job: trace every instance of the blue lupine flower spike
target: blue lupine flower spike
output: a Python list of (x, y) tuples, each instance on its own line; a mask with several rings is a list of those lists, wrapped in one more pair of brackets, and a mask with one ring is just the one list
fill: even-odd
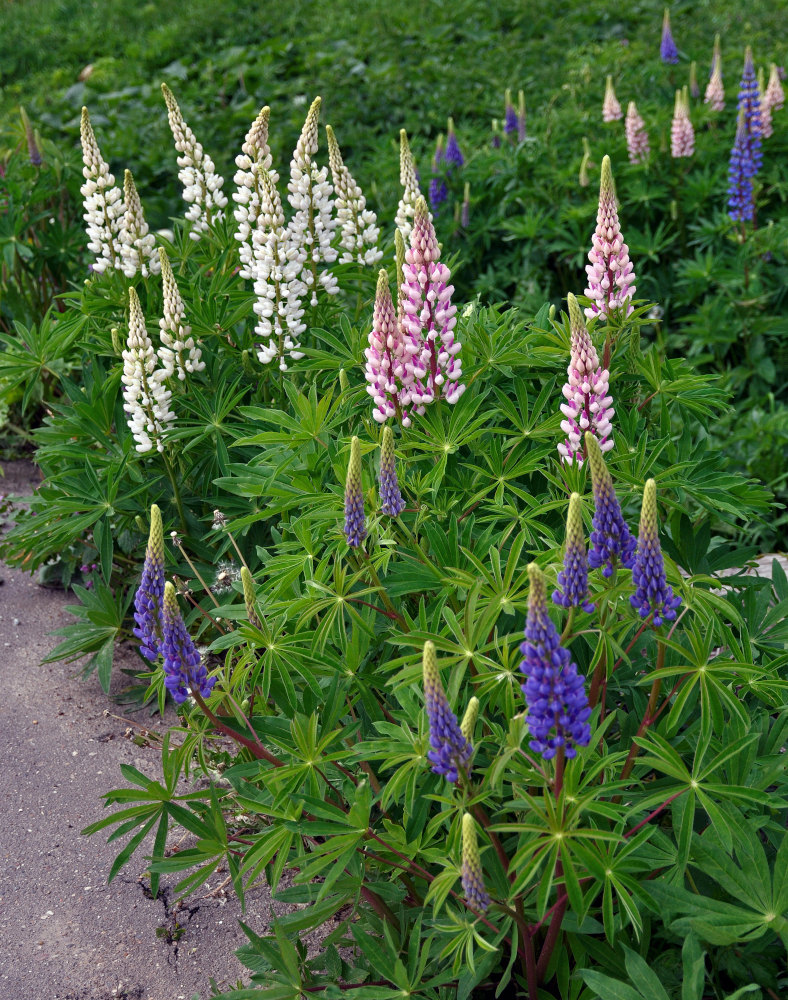
[(505, 106), (504, 129), (504, 133), (508, 135), (518, 132), (518, 116), (512, 101), (511, 90), (505, 90)]
[(405, 506), (400, 490), (397, 476), (393, 433), (390, 426), (386, 425), (383, 430), (381, 446), (380, 471), (379, 475), (381, 507), (382, 512), (395, 518), (401, 513)]
[(165, 678), (165, 686), (177, 704), (182, 704), (190, 694), (196, 691), (204, 698), (209, 696), (215, 682), (214, 678), (208, 679), (206, 669), (183, 621), (178, 605), (174, 585), (169, 581), (165, 584), (163, 606), (163, 638), (161, 648)]
[(582, 502), (579, 494), (573, 493), (570, 498), (567, 521), (564, 563), (563, 569), (558, 575), (558, 588), (553, 593), (552, 598), (555, 603), (566, 608), (580, 607), (587, 612), (594, 611), (594, 605), (588, 599), (588, 562), (582, 516)]
[(660, 51), (660, 55), (663, 62), (669, 64), (675, 64), (679, 62), (679, 57), (677, 48), (672, 35), (669, 9), (666, 7), (664, 11), (661, 42)]
[(350, 457), (348, 467), (345, 491), (345, 521), (344, 530), (348, 545), (355, 548), (359, 547), (366, 535), (363, 492), (362, 487), (362, 473), (361, 456), (359, 439), (354, 436), (351, 441)]
[(672, 588), (666, 583), (664, 561), (659, 540), (655, 480), (649, 479), (645, 484), (635, 565), (633, 569), (633, 580), (637, 586), (635, 594), (630, 597), (630, 603), (644, 619), (653, 614), (653, 625), (658, 628), (665, 620), (670, 621), (676, 619), (676, 610), (681, 603), (681, 598), (673, 593)]
[(433, 176), (430, 182), (429, 193), (430, 206), (434, 215), (439, 214), (441, 207), (448, 197), (448, 190), (446, 180), (443, 174), (443, 167), (446, 160), (443, 135), (438, 135), (435, 152), (432, 163)]
[(526, 720), (531, 739), (529, 746), (546, 760), (553, 758), (560, 747), (564, 748), (565, 757), (570, 758), (576, 757), (577, 747), (586, 746), (590, 740), (590, 727), (587, 721), (591, 713), (585, 688), (585, 682), (571, 658), (569, 651), (561, 646), (559, 635), (548, 614), (545, 577), (537, 564), (531, 563), (528, 568), (530, 586), (525, 634), (525, 640), (521, 645), (521, 651), (525, 656), (519, 667), (527, 679), (522, 686), (527, 706)]
[(459, 146), (454, 126), (453, 119), (448, 118), (445, 158), (446, 163), (450, 168), (453, 166), (461, 167), (464, 163), (464, 158)]
[(763, 126), (759, 90), (750, 48), (747, 47), (738, 100), (739, 115), (736, 136), (729, 163), (728, 214), (736, 221), (750, 221), (754, 218), (753, 181), (762, 164), (762, 138)]
[(486, 912), (491, 903), (491, 899), (484, 886), (483, 874), (478, 847), (475, 822), (473, 816), (466, 812), (463, 816), (462, 835), (462, 855), (461, 880), (467, 903), (474, 910)]
[(449, 782), (454, 783), (458, 781), (460, 771), (468, 772), (473, 749), (463, 733), (456, 717), (449, 706), (440, 678), (434, 644), (429, 641), (425, 643), (423, 654), (423, 678), (426, 707), (429, 723), (430, 750), (427, 755), (432, 764), (432, 771), (447, 778)]
[(162, 603), (165, 583), (164, 574), (164, 546), (162, 520), (159, 507), (155, 504), (151, 507), (149, 536), (141, 580), (134, 599), (134, 618), (136, 627), (132, 630), (134, 635), (140, 642), (140, 654), (150, 661), (155, 661), (159, 655), (162, 636)]
[(586, 450), (591, 470), (595, 510), (592, 521), (591, 546), (588, 557), (590, 568), (602, 568), (603, 577), (611, 577), (616, 560), (625, 568), (633, 568), (636, 543), (623, 517), (611, 478), (598, 443), (593, 435), (587, 432), (585, 436)]

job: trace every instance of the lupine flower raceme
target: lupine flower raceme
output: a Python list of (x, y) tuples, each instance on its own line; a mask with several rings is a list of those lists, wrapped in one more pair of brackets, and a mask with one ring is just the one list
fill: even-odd
[(365, 520), (360, 443), (358, 437), (354, 436), (351, 441), (350, 455), (347, 472), (345, 489), (344, 512), (345, 516), (344, 531), (348, 545), (353, 548), (358, 548), (367, 535)]
[(752, 221), (754, 217), (754, 203), (753, 178), (757, 172), (751, 156), (751, 147), (745, 123), (744, 112), (740, 110), (738, 119), (736, 135), (729, 162), (728, 213), (735, 221)]
[(83, 171), (84, 182), (80, 189), (84, 202), (84, 219), (87, 224), (88, 250), (96, 257), (91, 266), (95, 273), (102, 273), (108, 268), (121, 267), (122, 248), (119, 238), (125, 212), (122, 192), (115, 184), (115, 179), (101, 153), (91, 124), (87, 108), (82, 107), (80, 131), (83, 156)]
[[(772, 136), (773, 132), (771, 106), (761, 96), (760, 107), (760, 130), (763, 138), (768, 138)], [(765, 95), (765, 80), (763, 68), (758, 69), (757, 82), (759, 95)]]
[(511, 135), (518, 131), (518, 122), (517, 113), (513, 104), (512, 99), (511, 90), (506, 89), (505, 95), (504, 134)]
[(697, 66), (695, 61), (692, 61), (690, 66), (689, 83), (689, 91), (690, 95), (694, 100), (700, 97), (700, 91), (697, 79)]
[(649, 139), (644, 120), (638, 112), (634, 101), (629, 103), (625, 122), (625, 129), (629, 160), (631, 164), (645, 163), (648, 159), (650, 150)]
[(222, 191), (224, 180), (216, 171), (211, 157), (207, 154), (184, 119), (178, 104), (172, 92), (166, 84), (162, 83), (161, 88), (167, 108), (169, 123), (173, 136), (177, 153), (178, 176), (183, 186), (183, 197), (189, 206), (185, 214), (186, 220), (191, 223), (189, 237), (197, 242), (213, 222), (223, 219), (227, 200)]
[(397, 517), (401, 513), (405, 506), (399, 486), (397, 475), (393, 433), (390, 426), (386, 425), (383, 430), (381, 445), (379, 482), (380, 488), (381, 511), (388, 516)]
[(750, 157), (757, 172), (760, 168), (762, 160), (761, 143), (761, 112), (759, 90), (753, 61), (751, 47), (746, 47), (745, 58), (738, 99), (738, 105), (739, 111), (744, 113), (745, 125), (751, 148)]
[(427, 641), (423, 651), (423, 680), (426, 708), (429, 724), (429, 735), (430, 749), (427, 756), (432, 765), (432, 771), (446, 778), (450, 783), (458, 782), (460, 771), (468, 775), (473, 752), (473, 748), (462, 732), (456, 716), (450, 708), (440, 677), (434, 643)]
[(656, 628), (665, 622), (676, 619), (676, 610), (681, 603), (681, 598), (674, 594), (672, 588), (666, 583), (664, 561), (659, 540), (655, 481), (650, 479), (645, 483), (635, 561), (632, 573), (633, 581), (637, 586), (635, 594), (630, 597), (630, 602), (644, 620), (653, 614), (652, 623)]
[(464, 158), (459, 146), (454, 126), (453, 118), (448, 118), (445, 154), (445, 161), (449, 169), (455, 166), (459, 168), (464, 165)]
[(131, 171), (126, 170), (124, 180), (124, 197), (125, 211), (118, 238), (121, 248), (121, 267), (126, 278), (133, 278), (138, 272), (144, 277), (159, 273), (160, 267), (159, 259), (155, 252), (155, 236), (150, 233)]
[(588, 562), (582, 516), (582, 502), (578, 493), (572, 493), (570, 497), (566, 530), (565, 550), (563, 568), (559, 573), (557, 579), (558, 587), (552, 594), (553, 602), (566, 608), (579, 607), (589, 613), (594, 610), (594, 604), (589, 601), (588, 580)]
[(168, 424), (176, 418), (170, 407), (171, 392), (166, 387), (167, 370), (156, 366), (157, 357), (147, 332), (144, 317), (136, 291), (133, 287), (129, 289), (129, 331), (126, 349), (122, 353), (124, 367), (121, 377), (124, 387), (123, 395), (124, 401), (123, 407), (128, 416), (128, 424), (136, 443), (136, 452), (145, 453), (155, 448), (161, 453), (164, 449), (164, 439)]
[(675, 95), (674, 112), (671, 127), (671, 154), (673, 158), (687, 158), (692, 156), (694, 151), (694, 130), (689, 115), (688, 102), (683, 92), (677, 90)]
[(570, 293), (567, 298), (570, 321), (570, 362), (567, 370), (568, 380), (562, 391), (565, 401), (560, 408), (564, 416), (560, 427), (567, 435), (566, 441), (557, 447), (562, 461), (581, 465), (585, 457), (583, 436), (587, 431), (593, 434), (603, 452), (613, 448), (611, 420), (615, 412), (609, 392), (609, 371), (601, 367), (597, 353), (584, 322), (581, 310), (575, 296)]
[(579, 673), (569, 651), (561, 646), (558, 633), (548, 614), (545, 577), (535, 562), (528, 565), (529, 583), (528, 608), (525, 631), (525, 641), (520, 645), (524, 658), (519, 667), (527, 678), (522, 687), (527, 707), (526, 721), (530, 736), (530, 747), (546, 760), (553, 758), (561, 747), (567, 759), (575, 757), (578, 747), (587, 746), (590, 740), (590, 727), (587, 720), (591, 714), (584, 679)]
[(162, 609), (165, 580), (164, 567), (164, 545), (162, 520), (159, 507), (155, 504), (151, 506), (149, 535), (140, 583), (134, 598), (134, 615), (135, 627), (132, 634), (140, 641), (140, 654), (151, 662), (155, 661), (159, 653), (162, 640)]
[(705, 92), (704, 99), (704, 103), (709, 104), (712, 110), (717, 111), (722, 111), (725, 106), (725, 98), (721, 67), (721, 58), (718, 57), (714, 60), (712, 73)]
[(452, 404), (457, 401), (466, 387), (461, 383), (462, 368), (459, 356), (461, 344), (453, 339), (457, 308), (450, 303), (454, 288), (449, 283), (451, 275), (446, 265), (440, 262), (440, 250), (424, 198), (420, 198), (416, 205), (410, 247), (405, 254), (403, 293), (403, 326), (410, 339), (405, 348), (409, 356), (408, 369), (414, 381), (409, 391), (417, 413), (423, 413), (423, 407), (440, 397)]
[(235, 237), (240, 243), (239, 254), (241, 262), (239, 273), (242, 278), (254, 279), (252, 234), (260, 217), (262, 198), (262, 174), (269, 175), (274, 185), (278, 184), (279, 174), (272, 169), (272, 158), (268, 141), (270, 108), (266, 106), (261, 109), (245, 138), (241, 152), (235, 159), (237, 169), (234, 178), (236, 189), (232, 196), (236, 204), (234, 216), (238, 225)]
[(174, 585), (167, 580), (164, 587), (161, 652), (163, 659), (163, 669), (165, 676), (165, 686), (177, 704), (182, 704), (190, 694), (198, 693), (204, 698), (209, 696), (215, 683), (215, 678), (207, 678), (207, 671), (183, 621), (178, 605)]
[(616, 96), (611, 75), (608, 75), (606, 79), (606, 86), (602, 110), (602, 116), (605, 123), (621, 119), (622, 115), (621, 106)]
[(20, 114), (22, 121), (27, 145), (28, 149), (29, 161), (32, 166), (40, 167), (43, 162), (36, 133), (24, 108), (20, 106)]
[(337, 225), (340, 233), (339, 244), (343, 251), (339, 263), (358, 263), (364, 265), (373, 265), (381, 259), (383, 253), (378, 247), (379, 229), (375, 213), (366, 207), (366, 199), (360, 187), (343, 161), (340, 149), (331, 125), (326, 127), (330, 166), (334, 190)]
[(163, 316), (159, 321), (161, 346), (157, 352), (167, 378), (175, 374), (180, 381), (185, 381), (188, 373), (205, 370), (206, 364), (201, 358), (201, 351), (191, 335), (191, 327), (184, 323), (185, 309), (173, 272), (165, 251), (160, 246), (159, 255), (163, 289)]
[(406, 349), (406, 336), (395, 312), (388, 284), (388, 275), (385, 269), (380, 269), (373, 312), (372, 327), (369, 336), (369, 345), (365, 350), (365, 376), (368, 383), (367, 391), (374, 399), (373, 418), (381, 424), (391, 417), (401, 419), (404, 426), (411, 426), (408, 410), (411, 401), (410, 388), (413, 378), (409, 363), (410, 356)]
[(586, 433), (585, 437), (586, 451), (590, 465), (595, 509), (592, 521), (591, 546), (588, 557), (588, 564), (593, 569), (601, 568), (603, 577), (611, 577), (617, 563), (630, 570), (634, 564), (636, 542), (623, 516), (610, 474), (599, 446), (592, 434)]
[(429, 187), (429, 199), (432, 212), (436, 217), (448, 197), (448, 189), (443, 170), (446, 160), (443, 135), (439, 135), (436, 142), (436, 147), (432, 163), (432, 176)]
[(586, 267), (588, 286), (584, 293), (592, 300), (592, 305), (584, 311), (589, 318), (599, 315), (609, 316), (617, 310), (625, 308), (627, 317), (634, 311), (630, 303), (636, 289), (634, 271), (621, 232), (609, 156), (605, 155), (602, 162), (597, 226), (592, 237), (592, 248), (588, 255), (590, 263)]
[(478, 846), (475, 820), (471, 814), (467, 812), (463, 814), (462, 831), (462, 850), (461, 881), (466, 901), (471, 909), (485, 913), (491, 903), (491, 899), (485, 888), (483, 874)]
[(664, 11), (660, 49), (660, 56), (663, 62), (667, 64), (674, 64), (678, 63), (679, 59), (678, 51), (672, 35), (669, 9), (666, 7)]
[(318, 125), (322, 98), (316, 97), (310, 108), (291, 160), (288, 187), (288, 199), (295, 212), (287, 227), (294, 244), (301, 247), (305, 255), (304, 263), (300, 277), (311, 296), (310, 302), (313, 307), (317, 305), (317, 289), (319, 284), (330, 295), (338, 293), (337, 279), (326, 266), (337, 259), (338, 253), (332, 244), (337, 221), (333, 213), (332, 187), (328, 179), (328, 167), (318, 168), (314, 161), (318, 148)]
[(763, 94), (763, 104), (767, 105), (772, 110), (778, 110), (783, 108), (784, 104), (784, 93), (779, 74), (776, 64), (772, 63), (770, 66), (770, 75), (766, 89)]
[(395, 219), (396, 225), (406, 243), (409, 242), (415, 214), (416, 204), (421, 195), (413, 157), (405, 129), (400, 130), (400, 182), (403, 189), (403, 193), (399, 202)]
[(469, 744), (472, 744), (473, 733), (479, 713), (480, 701), (474, 696), (469, 700), (467, 708), (460, 725), (460, 729), (462, 734)]
[(243, 566), (240, 571), (240, 576), (243, 588), (244, 602), (248, 621), (256, 627), (260, 627), (260, 620), (257, 612), (256, 603), (256, 594), (252, 575), (247, 567)]

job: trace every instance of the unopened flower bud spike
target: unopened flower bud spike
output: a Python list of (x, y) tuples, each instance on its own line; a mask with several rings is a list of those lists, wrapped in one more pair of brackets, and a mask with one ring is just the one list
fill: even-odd
[(348, 465), (345, 489), (345, 502), (344, 506), (345, 516), (344, 530), (348, 545), (353, 548), (359, 547), (367, 534), (365, 518), (362, 476), (362, 468), (360, 444), (358, 437), (354, 436), (351, 441), (350, 454)]
[(256, 595), (253, 578), (247, 567), (243, 566), (240, 572), (243, 589), (244, 600), (248, 621), (254, 626), (259, 628), (261, 623), (256, 607)]
[(467, 812), (463, 814), (462, 833), (462, 853), (461, 880), (467, 903), (474, 911), (486, 912), (491, 904), (491, 899), (485, 888), (481, 863), (478, 847), (475, 821), (472, 815)]
[(397, 517), (406, 507), (400, 491), (397, 475), (393, 433), (391, 427), (387, 424), (383, 429), (381, 444), (380, 471), (379, 477), (380, 487), (381, 511), (391, 517)]

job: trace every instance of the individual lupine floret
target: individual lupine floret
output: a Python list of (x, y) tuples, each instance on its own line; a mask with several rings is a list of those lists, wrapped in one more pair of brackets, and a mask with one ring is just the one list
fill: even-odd
[(485, 888), (481, 863), (478, 847), (475, 821), (472, 815), (466, 812), (463, 816), (462, 831), (462, 853), (461, 880), (466, 901), (471, 909), (485, 913), (491, 904), (491, 899)]
[(626, 137), (629, 159), (632, 164), (645, 163), (648, 159), (650, 150), (648, 133), (645, 127), (645, 122), (637, 110), (635, 102), (629, 102), (625, 123)]
[(659, 540), (655, 480), (649, 479), (645, 485), (641, 513), (636, 555), (632, 573), (633, 582), (637, 585), (636, 593), (630, 597), (630, 603), (644, 619), (653, 614), (652, 624), (658, 628), (664, 620), (671, 621), (676, 618), (676, 609), (681, 603), (681, 598), (674, 594), (672, 588), (666, 582), (664, 560)]
[(601, 450), (593, 435), (585, 433), (586, 450), (591, 470), (595, 509), (592, 521), (591, 546), (587, 560), (591, 569), (602, 568), (602, 575), (607, 578), (611, 577), (616, 562), (629, 569), (633, 568), (636, 543), (623, 517), (617, 496)]
[(663, 20), (660, 50), (660, 56), (663, 62), (667, 64), (675, 64), (679, 62), (679, 57), (677, 48), (672, 35), (669, 9), (666, 7), (664, 11)]
[(692, 61), (690, 66), (689, 81), (689, 91), (690, 95), (694, 100), (700, 97), (700, 91), (697, 79), (697, 65), (695, 61)]
[(391, 417), (401, 419), (404, 426), (409, 426), (408, 407), (411, 401), (410, 392), (412, 377), (408, 364), (409, 356), (406, 350), (406, 340), (404, 332), (395, 312), (389, 288), (387, 271), (380, 269), (373, 312), (373, 321), (369, 336), (369, 345), (365, 350), (366, 363), (365, 376), (368, 383), (367, 390), (374, 400), (373, 418), (381, 424)]
[(447, 125), (447, 130), (445, 154), (445, 161), (449, 169), (455, 166), (460, 167), (464, 166), (464, 157), (459, 146), (454, 126), (453, 118), (449, 117)]
[(126, 169), (124, 179), (124, 195), (125, 211), (118, 238), (121, 247), (122, 269), (127, 278), (133, 278), (138, 272), (144, 277), (159, 273), (160, 267), (159, 260), (155, 253), (155, 236), (150, 233), (131, 171)]
[(299, 340), (304, 330), (302, 299), (307, 290), (301, 276), (305, 260), (305, 251), (301, 242), (295, 240), (290, 229), (285, 227), (283, 210), (279, 194), (270, 175), (260, 173), (261, 189), (260, 213), (252, 236), (253, 248), (252, 272), (256, 299), (253, 310), (259, 319), (254, 331), (263, 340), (258, 346), (258, 359), (265, 365), (276, 359), (281, 372), (287, 369), (286, 355), (295, 360), (302, 358)]
[(88, 248), (96, 257), (91, 267), (95, 273), (102, 273), (108, 268), (121, 267), (122, 251), (119, 236), (125, 210), (122, 193), (115, 183), (115, 179), (101, 153), (91, 124), (87, 108), (82, 107), (80, 131), (83, 156), (83, 172), (84, 182), (80, 189), (84, 202), (84, 218), (87, 224)]
[(772, 63), (770, 66), (770, 74), (767, 86), (763, 94), (762, 103), (770, 108), (770, 110), (778, 110), (783, 108), (784, 104), (784, 93), (779, 74), (776, 64)]
[(622, 110), (619, 102), (616, 96), (612, 79), (612, 75), (608, 75), (606, 79), (606, 86), (602, 110), (603, 121), (606, 123), (622, 118)]
[(358, 437), (354, 436), (351, 441), (350, 455), (346, 479), (344, 509), (345, 517), (344, 530), (348, 545), (357, 549), (367, 534), (365, 520), (360, 443)]
[(509, 135), (518, 132), (518, 124), (517, 113), (513, 104), (511, 90), (507, 89), (505, 92), (505, 103), (504, 134)]
[(338, 293), (337, 277), (325, 266), (337, 260), (338, 252), (332, 244), (337, 224), (333, 211), (332, 187), (328, 179), (328, 167), (318, 168), (313, 159), (318, 150), (318, 126), (322, 98), (316, 97), (309, 110), (291, 161), (288, 188), (288, 199), (295, 212), (287, 226), (293, 242), (303, 249), (305, 256), (300, 277), (311, 297), (311, 305), (316, 307), (318, 284), (330, 295)]
[(204, 698), (209, 696), (215, 683), (215, 678), (208, 678), (206, 668), (187, 630), (178, 607), (175, 589), (172, 583), (167, 581), (164, 588), (163, 609), (163, 635), (161, 647), (165, 677), (165, 686), (177, 704), (182, 704), (190, 694), (197, 693)]
[(566, 608), (579, 607), (590, 613), (595, 607), (588, 599), (588, 562), (581, 510), (582, 502), (578, 493), (572, 493), (570, 497), (567, 521), (563, 570), (559, 572), (557, 580), (559, 589), (555, 590), (552, 595), (553, 602)]
[(450, 303), (454, 288), (449, 283), (451, 275), (448, 268), (439, 260), (440, 250), (424, 198), (420, 198), (416, 206), (410, 247), (405, 254), (403, 293), (403, 326), (410, 339), (405, 348), (409, 356), (408, 370), (415, 382), (410, 387), (410, 395), (417, 412), (423, 412), (423, 407), (441, 396), (451, 405), (457, 401), (466, 387), (461, 383), (462, 369), (459, 354), (462, 345), (453, 338), (456, 321), (456, 307)]
[(526, 126), (527, 122), (525, 94), (523, 90), (518, 90), (518, 97), (517, 126), (518, 138), (518, 142), (523, 142), (526, 137)]
[(743, 110), (739, 114), (735, 141), (731, 151), (729, 166), (728, 213), (734, 221), (752, 221), (754, 217), (754, 205), (753, 178), (757, 172), (751, 157), (751, 144), (747, 133)]
[(450, 783), (457, 783), (461, 771), (467, 776), (473, 752), (473, 748), (462, 732), (456, 716), (450, 708), (440, 677), (434, 643), (429, 641), (424, 644), (423, 657), (423, 679), (426, 708), (429, 724), (429, 739), (431, 748), (427, 755), (434, 773), (444, 776)]
[(399, 202), (395, 219), (396, 225), (406, 243), (409, 243), (415, 212), (416, 204), (421, 195), (413, 158), (405, 129), (400, 129), (400, 182), (403, 188), (403, 193)]
[(689, 115), (688, 101), (682, 91), (677, 90), (675, 95), (674, 112), (671, 128), (671, 154), (673, 158), (687, 158), (692, 156), (694, 151), (694, 130)]
[(163, 292), (163, 316), (159, 321), (161, 346), (158, 355), (168, 378), (175, 373), (180, 381), (185, 381), (187, 374), (204, 370), (206, 366), (201, 357), (201, 351), (191, 335), (191, 326), (184, 324), (185, 308), (169, 260), (164, 249), (160, 247), (158, 251), (162, 276)]
[(252, 235), (261, 211), (262, 189), (261, 175), (265, 173), (270, 176), (274, 185), (278, 184), (279, 176), (272, 168), (272, 158), (268, 141), (270, 108), (266, 106), (261, 109), (245, 138), (241, 152), (235, 159), (237, 169), (234, 178), (236, 189), (232, 196), (236, 204), (234, 214), (238, 227), (235, 237), (240, 243), (239, 253), (241, 264), (239, 274), (242, 278), (253, 279), (253, 256)]
[(585, 324), (581, 310), (575, 296), (569, 293), (567, 297), (570, 321), (570, 362), (567, 370), (568, 380), (561, 391), (566, 401), (560, 407), (564, 417), (560, 427), (567, 435), (567, 441), (557, 446), (563, 462), (582, 464), (585, 457), (583, 434), (590, 431), (597, 440), (602, 451), (609, 451), (613, 446), (611, 421), (615, 412), (609, 392), (609, 371), (601, 367), (598, 356)]
[(191, 223), (189, 237), (197, 242), (213, 222), (223, 219), (227, 200), (222, 191), (224, 180), (216, 171), (211, 157), (207, 154), (184, 119), (176, 99), (168, 86), (162, 82), (161, 89), (167, 108), (169, 123), (173, 136), (177, 153), (178, 176), (183, 186), (183, 197), (189, 206), (185, 214), (186, 220)]
[(343, 251), (339, 263), (356, 262), (363, 265), (373, 265), (381, 259), (383, 253), (378, 247), (379, 229), (375, 213), (366, 207), (366, 200), (361, 189), (344, 163), (333, 130), (329, 124), (326, 128), (330, 164), (334, 189), (337, 220), (340, 233), (339, 244)]
[(448, 197), (448, 190), (446, 180), (443, 174), (443, 167), (446, 161), (443, 135), (438, 135), (435, 152), (432, 163), (432, 169), (433, 175), (430, 181), (429, 192), (430, 207), (434, 215), (438, 215), (441, 207)]
[(717, 57), (714, 61), (712, 73), (707, 86), (704, 97), (704, 103), (709, 104), (712, 110), (717, 111), (722, 111), (725, 106), (725, 97), (721, 66), (721, 58)]
[(164, 384), (168, 374), (165, 369), (156, 367), (157, 358), (145, 326), (145, 321), (136, 291), (133, 287), (129, 289), (129, 330), (127, 348), (122, 353), (124, 367), (121, 379), (125, 388), (123, 392), (124, 402), (123, 407), (128, 415), (128, 424), (136, 443), (136, 452), (145, 453), (155, 448), (161, 453), (164, 449), (164, 438), (168, 424), (175, 419), (175, 415), (170, 409), (171, 394)]
[(546, 760), (553, 758), (562, 747), (566, 758), (576, 757), (577, 748), (588, 745), (590, 738), (590, 727), (587, 721), (591, 713), (585, 688), (584, 678), (580, 675), (569, 651), (561, 646), (559, 635), (548, 614), (545, 577), (535, 562), (528, 565), (529, 583), (528, 610), (525, 631), (525, 641), (520, 645), (524, 658), (519, 667), (527, 679), (522, 686), (527, 706), (526, 721), (531, 738), (530, 746)]
[(151, 662), (156, 660), (160, 650), (162, 639), (162, 606), (165, 582), (164, 565), (164, 545), (162, 521), (159, 507), (155, 504), (151, 506), (149, 535), (141, 578), (134, 600), (134, 615), (135, 627), (132, 634), (140, 641), (140, 654)]
[(381, 445), (379, 482), (380, 486), (381, 512), (394, 518), (400, 515), (405, 506), (399, 486), (397, 475), (393, 433), (390, 426), (386, 425), (383, 430)]
[[(760, 130), (763, 138), (767, 138), (771, 137), (773, 133), (771, 106), (762, 98), (760, 102)], [(758, 89), (760, 95), (765, 95), (765, 80), (763, 68), (760, 68), (757, 75)]]
[(619, 309), (625, 309), (627, 317), (634, 311), (630, 303), (636, 289), (633, 266), (629, 258), (627, 245), (623, 241), (616, 204), (615, 192), (609, 156), (605, 155), (602, 162), (597, 225), (592, 238), (592, 248), (588, 255), (590, 263), (586, 267), (588, 286), (584, 293), (592, 300), (592, 305), (584, 311), (589, 318), (599, 315), (607, 316)]

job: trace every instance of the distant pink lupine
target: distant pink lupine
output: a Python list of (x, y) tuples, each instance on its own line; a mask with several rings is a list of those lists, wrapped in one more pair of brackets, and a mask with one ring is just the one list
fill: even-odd
[(406, 363), (409, 357), (406, 352), (404, 339), (391, 297), (386, 269), (380, 269), (373, 314), (373, 322), (369, 337), (369, 346), (365, 351), (366, 363), (365, 376), (368, 383), (367, 390), (374, 400), (373, 418), (383, 424), (388, 418), (396, 416), (406, 426), (411, 425), (406, 409), (410, 402), (410, 393), (408, 387), (413, 380)]
[(567, 297), (570, 321), (571, 339), (571, 359), (567, 370), (568, 380), (562, 390), (566, 401), (559, 406), (565, 418), (560, 426), (567, 436), (566, 441), (557, 446), (563, 462), (582, 464), (585, 458), (584, 433), (591, 433), (597, 441), (602, 452), (610, 450), (613, 446), (611, 420), (615, 412), (609, 392), (609, 371), (601, 367), (598, 356), (585, 324), (577, 299), (570, 293)]
[(629, 102), (625, 123), (626, 135), (629, 159), (632, 164), (645, 163), (649, 155), (649, 140), (644, 121), (637, 110), (635, 102)]
[(671, 154), (673, 158), (684, 158), (691, 157), (694, 152), (694, 130), (689, 116), (688, 101), (682, 91), (676, 91), (674, 114), (671, 127)]
[(410, 248), (406, 250), (403, 271), (403, 326), (411, 341), (404, 346), (409, 358), (407, 365), (409, 374), (413, 379), (410, 394), (416, 413), (424, 413), (424, 406), (441, 397), (451, 404), (456, 403), (466, 386), (460, 382), (462, 375), (461, 361), (458, 355), (462, 345), (453, 338), (457, 308), (450, 303), (453, 290), (449, 268), (439, 260), (440, 249), (425, 201), (421, 196), (416, 203), (413, 226), (410, 237)]
[[(769, 138), (773, 133), (772, 114), (770, 105), (761, 96), (760, 107), (760, 124), (761, 134), (763, 138)], [(765, 80), (763, 68), (758, 69), (758, 76), (757, 80), (758, 86), (758, 91), (760, 95), (765, 95)]]
[(722, 111), (725, 105), (720, 43), (720, 37), (718, 33), (715, 37), (710, 78), (704, 96), (704, 103), (709, 104), (714, 111)]
[(772, 110), (778, 110), (783, 108), (784, 104), (784, 93), (778, 69), (775, 64), (771, 64), (769, 80), (766, 89), (763, 93), (763, 105), (767, 105)]
[(623, 118), (622, 113), (621, 106), (616, 96), (612, 81), (612, 76), (608, 75), (606, 81), (606, 88), (603, 103), (602, 113), (603, 121), (606, 123)]
[(629, 303), (636, 289), (634, 271), (621, 232), (609, 156), (605, 155), (602, 162), (597, 226), (592, 237), (592, 248), (588, 255), (589, 263), (586, 267), (589, 287), (584, 292), (592, 301), (592, 305), (585, 310), (586, 316), (592, 318), (601, 314), (607, 316), (619, 309), (625, 308), (627, 317), (634, 309)]

